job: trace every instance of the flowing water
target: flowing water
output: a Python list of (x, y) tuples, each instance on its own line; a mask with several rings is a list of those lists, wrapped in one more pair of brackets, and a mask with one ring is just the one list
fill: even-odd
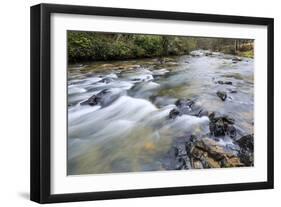
[[(163, 159), (170, 149), (176, 139), (187, 134), (202, 136), (209, 133), (209, 120), (207, 116), (199, 117), (187, 115), (183, 115), (174, 119), (169, 119), (169, 113), (175, 106), (175, 101), (184, 98), (191, 99), (210, 112), (214, 111), (231, 116), (235, 119), (237, 128), (241, 136), (246, 134), (253, 133), (253, 104), (254, 100), (253, 91), (253, 85), (254, 63), (253, 59), (242, 58), (242, 60), (234, 60), (233, 56), (215, 52), (211, 56), (199, 51), (197, 56), (184, 56), (167, 58), (162, 61), (158, 59), (149, 59), (122, 61), (93, 62), (82, 65), (70, 65), (68, 69), (68, 175), (107, 173), (142, 171), (165, 170), (163, 166)], [(115, 97), (112, 101), (103, 106), (97, 105), (80, 104), (99, 92), (107, 88)], [(229, 96), (223, 102), (215, 93), (220, 90), (226, 91)], [(232, 145), (232, 139), (220, 138), (221, 145)], [(226, 81), (231, 81), (233, 85), (217, 84), (219, 80)]]

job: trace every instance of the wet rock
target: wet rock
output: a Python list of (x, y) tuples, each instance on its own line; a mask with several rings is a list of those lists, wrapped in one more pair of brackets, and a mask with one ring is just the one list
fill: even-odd
[(212, 52), (210, 51), (206, 51), (205, 54), (205, 56), (212, 56)]
[(222, 167), (220, 162), (219, 162), (215, 160), (211, 157), (209, 157), (207, 156), (205, 161), (203, 163), (207, 166), (204, 168), (209, 168), (207, 167), (212, 168), (218, 168)]
[(177, 157), (176, 160), (175, 164), (175, 168), (176, 170), (185, 169), (186, 164), (185, 166), (185, 160), (181, 157)]
[(225, 81), (224, 84), (231, 85), (232, 85), (232, 82), (230, 81)]
[(241, 162), (239, 157), (235, 154), (231, 153), (228, 149), (221, 145), (216, 141), (212, 139), (207, 137), (201, 138), (191, 135), (189, 139), (185, 139), (185, 142), (176, 143), (173, 147), (169, 152), (168, 159), (168, 166), (166, 162), (164, 166), (167, 169), (175, 169), (179, 170), (186, 169), (196, 169), (211, 168), (234, 167), (238, 167), (245, 166), (245, 164)]
[(236, 141), (240, 148), (238, 155), (240, 158), (241, 162), (242, 162), (247, 166), (253, 166), (254, 162), (254, 153), (253, 155), (254, 149), (254, 136), (253, 134), (249, 134), (249, 135), (244, 136), (239, 139)]
[(175, 58), (170, 57), (166, 57), (164, 58), (163, 58), (165, 62), (171, 62), (175, 61)]
[(216, 116), (216, 115), (213, 111), (209, 116), (210, 121), (209, 124), (209, 128), (211, 135), (215, 136), (216, 137), (228, 135), (232, 138), (235, 138), (237, 134), (236, 129), (233, 125), (234, 125), (235, 121), (234, 119), (228, 116)]
[(207, 56), (211, 56), (213, 53), (209, 50), (194, 50), (196, 51), (192, 51), (191, 50), (190, 55), (194, 57), (199, 56), (203, 56), (203, 55)]
[(126, 64), (118, 66), (118, 69), (126, 70), (131, 69), (137, 69), (141, 67), (140, 65), (129, 64), (127, 65)]
[(150, 81), (154, 79), (152, 75), (150, 74), (138, 74), (140, 75), (136, 75), (129, 78), (131, 81), (136, 82), (146, 82)]
[(233, 93), (238, 93), (238, 91), (233, 89), (228, 89), (229, 93), (235, 94)]
[[(161, 108), (165, 106), (170, 105), (175, 103), (176, 99), (169, 96), (153, 96), (153, 95), (149, 97), (149, 100), (157, 106), (157, 107)], [(174, 116), (173, 118), (175, 118)]]
[[(191, 158), (197, 160), (199, 160), (203, 167), (206, 168), (210, 168), (231, 167), (238, 167), (243, 166), (243, 163), (241, 163), (239, 157), (238, 157), (233, 154), (226, 151), (223, 146), (221, 146), (215, 141), (209, 138), (204, 138), (194, 143), (194, 145), (190, 153)], [(193, 163), (193, 168), (197, 168), (198, 167), (198, 163)]]
[(185, 144), (180, 144), (178, 145), (177, 146), (177, 156), (181, 156), (180, 157), (188, 155), (187, 154), (186, 148)]
[(115, 73), (112, 73), (105, 75), (105, 78), (117, 79), (118, 77)]
[(165, 65), (168, 66), (176, 66), (180, 63), (176, 62), (166, 62)]
[(113, 90), (105, 89), (100, 92), (99, 93), (92, 96), (87, 100), (81, 103), (81, 105), (91, 105), (89, 106), (102, 105), (100, 106), (105, 107), (109, 105), (120, 97), (122, 93), (121, 90)]
[(221, 160), (220, 163), (221, 167), (241, 167), (245, 166), (243, 162), (241, 162), (240, 158), (235, 156), (227, 155), (229, 156), (223, 157), (225, 158)]
[(225, 136), (225, 131), (224, 122), (221, 120), (216, 121), (218, 122), (210, 122), (209, 127), (210, 131), (213, 135), (217, 137), (218, 136)]
[(154, 93), (159, 89), (160, 85), (154, 82), (137, 82), (128, 92), (129, 95), (133, 97), (142, 98), (148, 98), (152, 96), (153, 96)]
[[(203, 155), (205, 151), (206, 153), (207, 151), (207, 156), (209, 156), (216, 160), (220, 160), (223, 159), (225, 152), (223, 147), (219, 145), (218, 144), (217, 142), (209, 138), (203, 138), (195, 143), (193, 151), (190, 153), (193, 153), (195, 148), (196, 149), (203, 151), (202, 152)], [(206, 155), (205, 156), (206, 158)], [(202, 156), (201, 157), (202, 159)]]
[(101, 67), (110, 68), (110, 67), (114, 67), (114, 65), (112, 64), (102, 64)]
[(235, 127), (232, 125), (228, 125), (227, 128), (228, 133), (231, 138), (235, 138), (237, 136), (237, 132)]
[(169, 114), (169, 118), (174, 119), (178, 116), (182, 115), (180, 111), (177, 109), (172, 109)]
[(188, 99), (180, 99), (176, 101), (175, 104), (177, 108), (171, 110), (168, 117), (173, 119), (177, 117), (177, 116), (186, 115), (198, 116), (199, 117), (206, 116), (208, 115), (208, 111), (204, 109), (200, 108), (202, 107), (198, 105), (192, 100)]
[(196, 169), (203, 169), (204, 168), (202, 164), (199, 160), (194, 160), (192, 163), (193, 168)]
[(220, 80), (216, 82), (219, 84), (221, 84), (232, 85), (232, 82), (230, 81), (224, 81)]
[(175, 147), (173, 147), (168, 153), (166, 157), (163, 159), (162, 160), (162, 165), (165, 169), (170, 170), (175, 170), (190, 169), (191, 167), (190, 160), (188, 156), (186, 155), (182, 155), (181, 157), (178, 153), (178, 149)]
[(240, 138), (240, 139), (236, 141), (240, 147), (240, 148), (244, 148), (242, 149), (253, 151), (254, 149), (253, 138), (253, 134), (249, 134), (249, 135), (244, 136)]
[(207, 116), (209, 115), (209, 112), (207, 110), (203, 109), (201, 109), (197, 115), (198, 117)]
[(197, 148), (199, 147), (195, 145), (191, 150), (191, 153), (189, 154), (191, 154), (193, 158), (200, 160), (204, 155), (205, 157), (204, 153), (203, 149), (202, 151), (201, 148)]
[(167, 74), (165, 73), (170, 73), (168, 72), (170, 71), (164, 68), (156, 70), (154, 70), (152, 72), (153, 76), (161, 76)]
[(254, 157), (253, 152), (246, 152), (240, 151), (238, 155), (241, 161), (241, 162), (245, 164), (245, 166), (254, 166)]
[(226, 92), (222, 91), (219, 91), (216, 93), (219, 98), (223, 101), (225, 101), (227, 97), (227, 96)]
[(194, 50), (196, 51), (192, 51), (191, 50), (190, 55), (194, 57), (198, 56), (202, 56), (205, 54), (203, 52), (199, 50)]
[(114, 81), (114, 79), (109, 77), (106, 77), (99, 81), (100, 82), (105, 83), (109, 83), (113, 81)]
[(183, 108), (183, 107), (187, 108), (191, 108), (191, 107), (195, 102), (193, 100), (187, 99), (180, 99), (176, 101), (175, 104), (177, 106)]
[(213, 112), (209, 115), (209, 119), (212, 121), (216, 121), (215, 122), (219, 120), (220, 119), (221, 119), (225, 122), (229, 123), (230, 124), (234, 124), (235, 122), (235, 120), (227, 115), (222, 115), (222, 116), (214, 112)]
[(173, 170), (178, 169), (176, 170), (187, 169), (191, 169), (192, 167), (190, 156), (190, 150), (197, 139), (197, 137), (193, 135), (189, 136), (179, 137), (175, 142), (173, 146), (169, 151), (166, 156), (162, 161), (162, 164), (164, 168), (169, 170)]
[(232, 58), (232, 60), (233, 62), (242, 61), (242, 58), (238, 57), (236, 57)]
[(156, 61), (160, 64), (164, 64), (168, 62), (173, 62), (176, 60), (174, 58), (166, 57), (162, 58), (158, 58), (154, 61)]

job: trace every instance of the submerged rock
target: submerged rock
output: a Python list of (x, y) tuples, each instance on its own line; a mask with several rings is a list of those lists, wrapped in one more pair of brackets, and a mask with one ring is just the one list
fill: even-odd
[(99, 81), (100, 82), (105, 83), (109, 83), (113, 81), (114, 81), (114, 79), (109, 77), (106, 77)]
[(197, 117), (207, 116), (209, 112), (201, 108), (201, 106), (197, 105), (193, 100), (187, 99), (180, 99), (176, 101), (175, 104), (177, 108), (171, 110), (168, 117), (173, 119), (177, 117), (177, 116), (186, 115), (199, 116)]
[(160, 88), (160, 85), (154, 82), (150, 81), (151, 82), (139, 82), (135, 83), (135, 84), (128, 92), (129, 95), (133, 97), (142, 98), (148, 98), (152, 96), (155, 92), (156, 91)]
[(100, 92), (99, 93), (92, 96), (87, 100), (81, 103), (81, 105), (91, 105), (89, 106), (102, 105), (100, 106), (104, 107), (109, 105), (116, 100), (121, 96), (122, 92), (121, 90), (113, 90), (105, 89)]
[(230, 116), (216, 116), (216, 115), (213, 111), (209, 116), (210, 121), (209, 124), (209, 128), (211, 135), (215, 136), (215, 137), (228, 135), (232, 138), (235, 138), (237, 134), (236, 129), (234, 126), (235, 121), (234, 119), (229, 117)]
[(223, 101), (225, 101), (227, 97), (227, 96), (226, 92), (222, 91), (219, 91), (216, 93), (219, 98)]
[(112, 73), (105, 75), (105, 78), (109, 78), (116, 79), (118, 78), (117, 74), (113, 73)]

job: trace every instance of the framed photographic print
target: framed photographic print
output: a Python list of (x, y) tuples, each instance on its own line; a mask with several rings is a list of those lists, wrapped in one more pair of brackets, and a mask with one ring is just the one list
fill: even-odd
[(217, 192), (273, 188), (273, 23), (271, 18), (250, 17), (140, 10), (48, 4), (42, 4), (31, 7), (31, 200), (42, 203), (78, 201)]

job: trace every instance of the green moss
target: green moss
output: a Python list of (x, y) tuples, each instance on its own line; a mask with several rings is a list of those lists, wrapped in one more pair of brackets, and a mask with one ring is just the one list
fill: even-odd
[(247, 51), (239, 52), (238, 55), (242, 57), (250, 58), (254, 58), (254, 51), (252, 50)]

